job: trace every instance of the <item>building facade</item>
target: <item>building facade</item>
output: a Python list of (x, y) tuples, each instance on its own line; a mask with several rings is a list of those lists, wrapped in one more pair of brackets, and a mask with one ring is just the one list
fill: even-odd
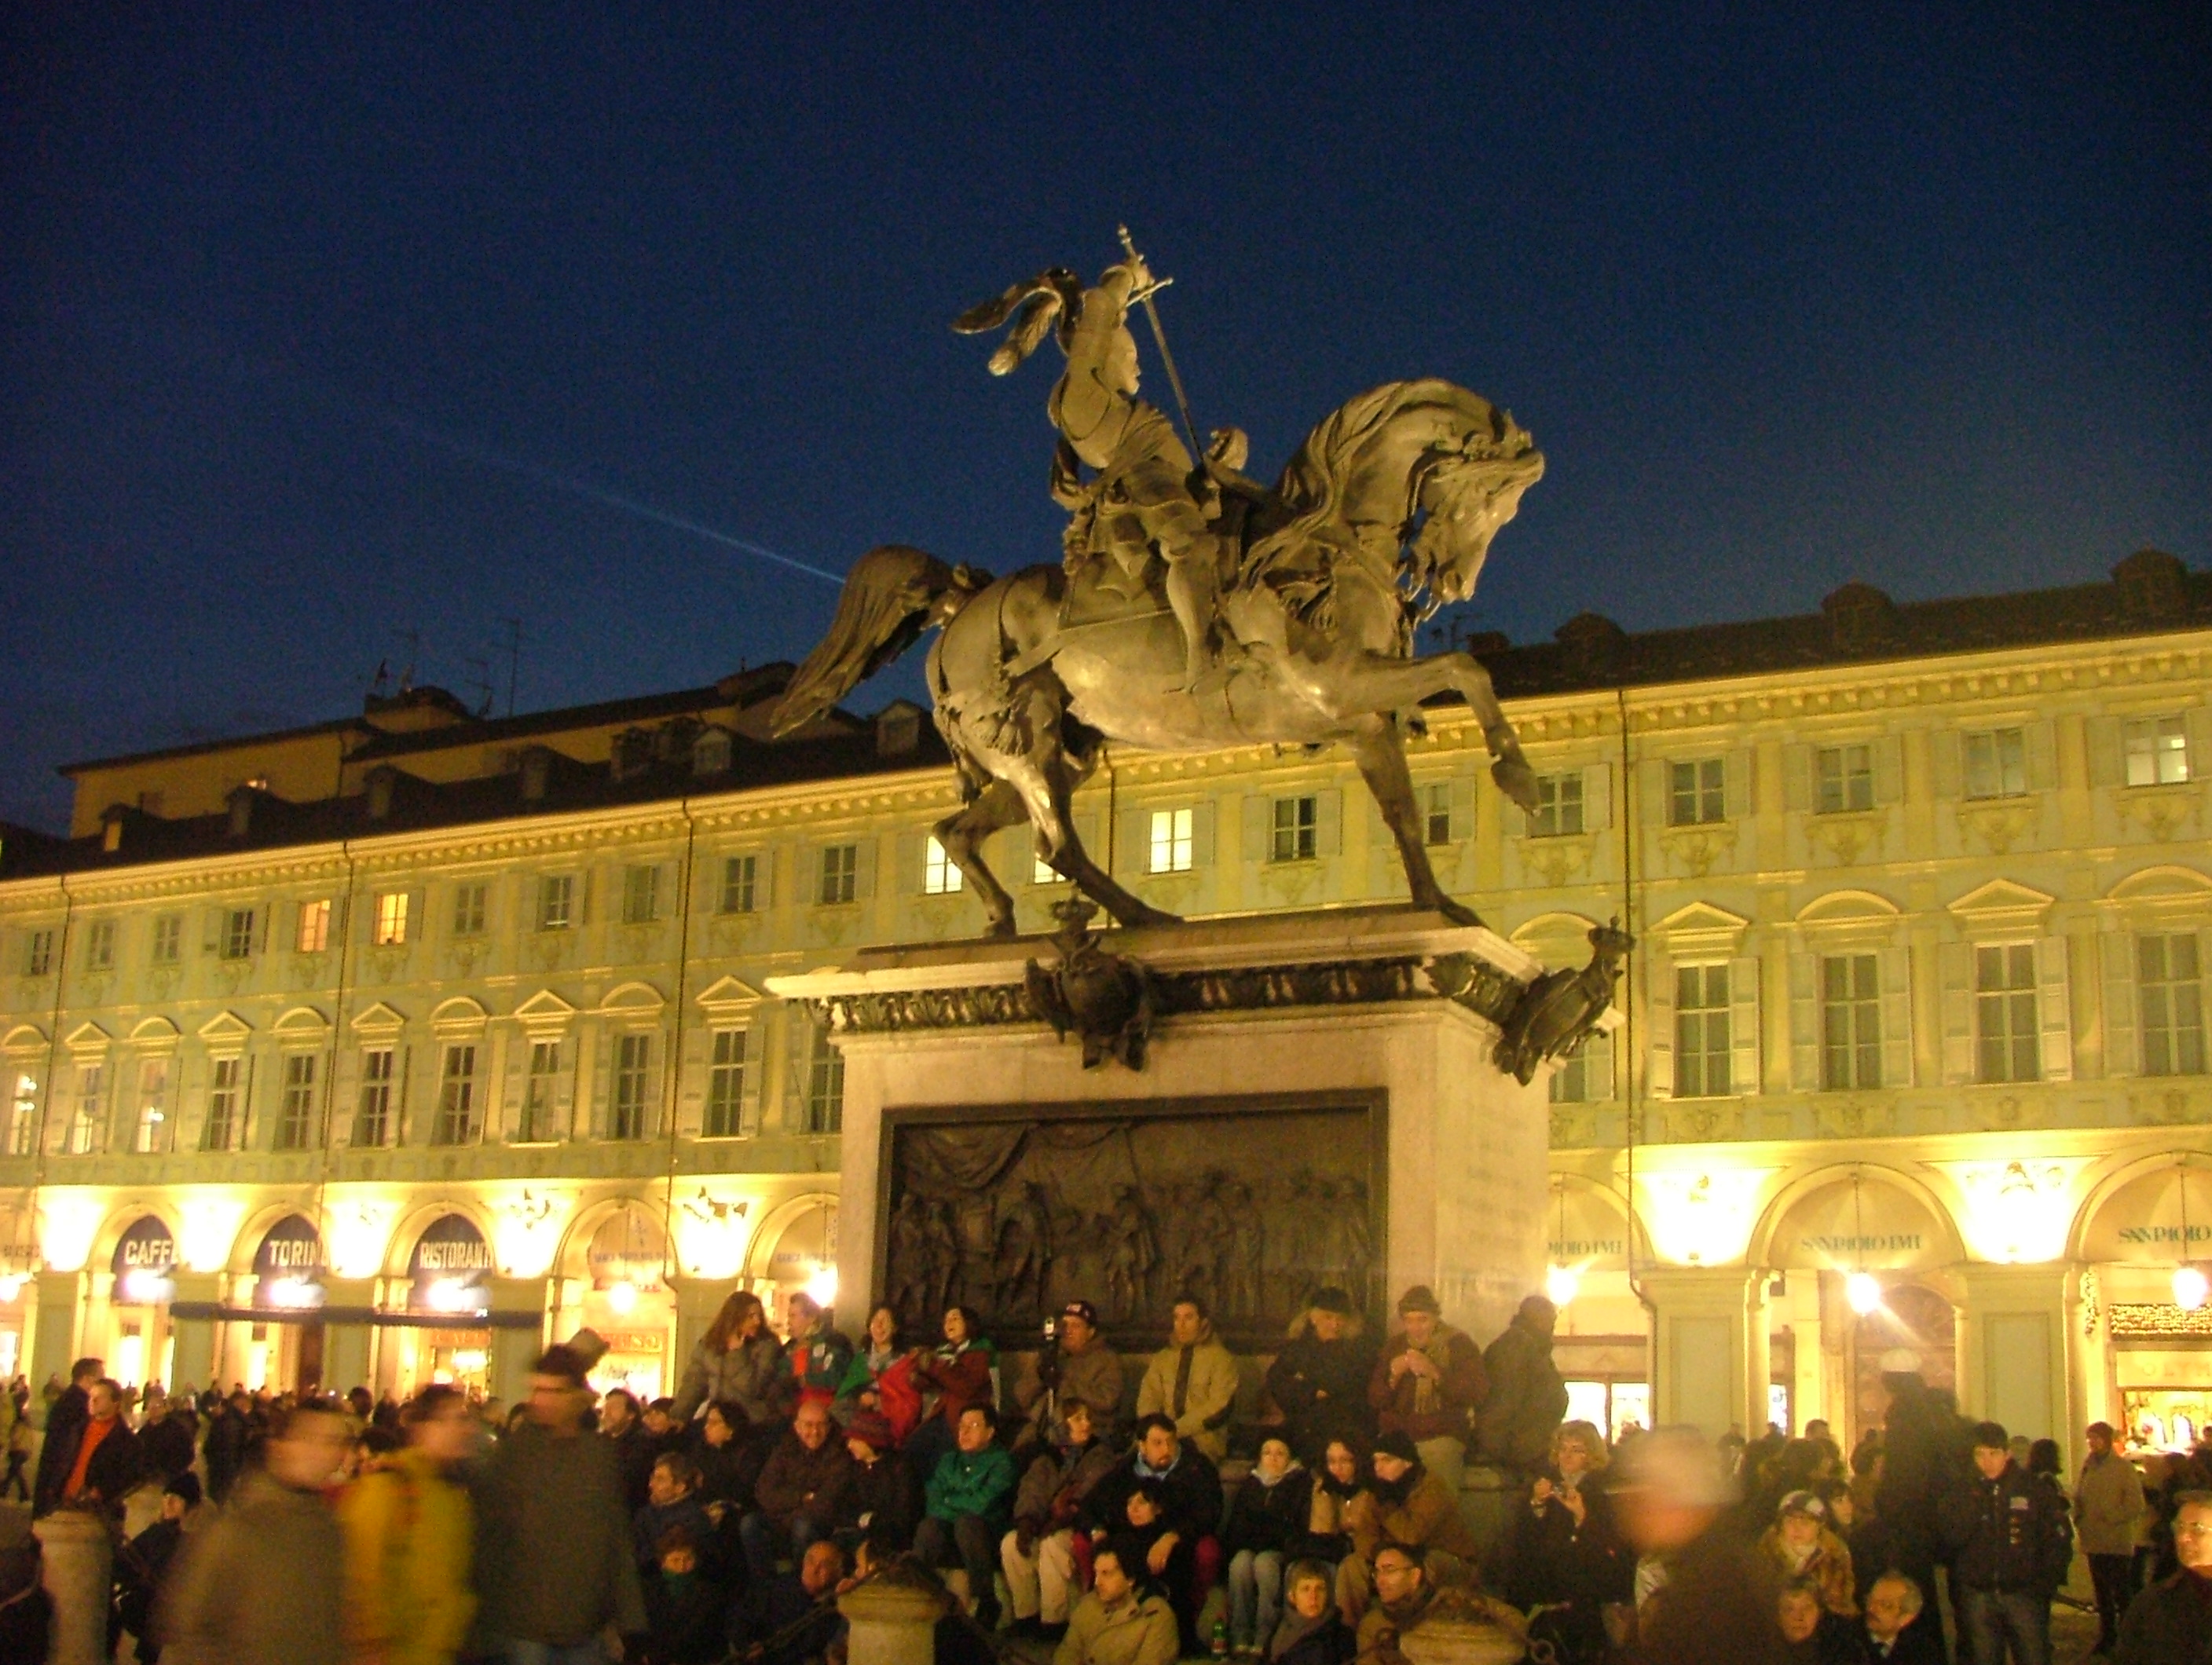
[[(2146, 550), (2097, 585), (1909, 606), (1849, 585), (1814, 616), (1634, 636), (1584, 614), (1541, 645), (1479, 642), (1542, 783), (1531, 816), (1489, 788), (1480, 737), (1455, 706), (1429, 710), (1408, 748), (1438, 874), (1496, 928), (1553, 963), (1581, 963), (1590, 927), (1617, 917), (1638, 935), (1617, 1029), (1553, 1076), (1553, 1281), (1578, 1414), (1745, 1426), (1826, 1417), (1849, 1436), (1880, 1409), (1875, 1358), (1908, 1344), (1972, 1413), (2066, 1439), (2097, 1416), (2179, 1438), (2212, 1413), (2212, 1323), (2190, 1275), (2212, 1252), (2212, 1085), (2206, 1074), (2203, 976), (2212, 955), (2212, 580)], [(127, 1376), (410, 1386), (439, 1376), (509, 1392), (532, 1348), (586, 1322), (614, 1340), (608, 1374), (662, 1390), (728, 1291), (833, 1287), (841, 1061), (803, 1014), (763, 994), (768, 976), (835, 963), (860, 945), (970, 935), (982, 918), (927, 831), (953, 805), (951, 775), (924, 714), (903, 704), (771, 742), (763, 719), (787, 671), (770, 666), (700, 690), (526, 718), (480, 720), (428, 690), (312, 730), (78, 767), (70, 835), (0, 834), (0, 1054), (9, 1092), (0, 1182), (0, 1367), (44, 1375), (88, 1351)], [(1150, 902), (1188, 915), (1325, 908), (1403, 899), (1395, 854), (1348, 758), (1252, 750), (1114, 758), (1079, 798), (1079, 831)], [(1015, 831), (990, 846), (1032, 929), (1065, 889)]]

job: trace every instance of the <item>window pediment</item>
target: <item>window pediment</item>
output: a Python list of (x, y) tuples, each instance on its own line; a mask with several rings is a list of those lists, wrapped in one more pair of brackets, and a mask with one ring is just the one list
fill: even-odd
[(9, 1054), (46, 1050), (48, 1042), (45, 1032), (33, 1024), (21, 1024), (9, 1030), (4, 1036), (0, 1038), (0, 1051)]
[(1970, 936), (1993, 933), (2040, 929), (2045, 916), (2055, 900), (2051, 896), (2012, 880), (1999, 878), (1988, 882), (1948, 904), (1948, 909)]
[(434, 1032), (441, 1036), (462, 1036), (480, 1033), (487, 1022), (489, 1014), (479, 1002), (468, 996), (457, 996), (443, 1002), (433, 1011), (429, 1020)]
[(64, 1043), (75, 1053), (97, 1053), (104, 1050), (111, 1044), (112, 1036), (97, 1023), (88, 1020), (71, 1030), (64, 1038)]
[(534, 1034), (548, 1035), (556, 1033), (574, 1019), (577, 1010), (574, 1006), (550, 989), (541, 989), (520, 1004), (512, 1014), (526, 1030)]
[(378, 1001), (358, 1014), (351, 1020), (350, 1026), (357, 1034), (389, 1035), (404, 1028), (405, 1021), (403, 1015), (386, 1003)]
[(1750, 921), (1713, 904), (1701, 902), (1692, 903), (1668, 916), (1653, 927), (1650, 935), (1671, 957), (1696, 954), (1735, 955)]
[(2212, 909), (2212, 879), (2195, 869), (2163, 864), (2139, 871), (2118, 880), (2108, 893), (2108, 901), (2118, 906), (2127, 916), (2151, 921), (2170, 919), (2176, 915), (2199, 916)]
[(738, 1015), (757, 1006), (764, 998), (761, 992), (733, 975), (726, 975), (696, 997), (696, 1004), (712, 1015)]

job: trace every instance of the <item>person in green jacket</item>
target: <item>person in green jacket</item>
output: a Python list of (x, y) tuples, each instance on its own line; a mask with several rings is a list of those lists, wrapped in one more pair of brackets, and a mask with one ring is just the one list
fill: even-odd
[(998, 1418), (990, 1405), (977, 1403), (963, 1409), (956, 1429), (957, 1448), (943, 1455), (926, 1483), (926, 1516), (915, 1535), (915, 1553), (927, 1566), (962, 1565), (967, 1571), (976, 1621), (988, 1630), (995, 1628), (1000, 1612), (994, 1591), (999, 1541), (1008, 1528), (1018, 1478), (1011, 1454), (996, 1443)]

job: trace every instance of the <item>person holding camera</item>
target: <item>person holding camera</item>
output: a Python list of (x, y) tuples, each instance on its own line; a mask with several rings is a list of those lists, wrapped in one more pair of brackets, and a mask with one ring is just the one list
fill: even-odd
[(1064, 1407), (1078, 1400), (1088, 1409), (1095, 1436), (1110, 1444), (1119, 1424), (1125, 1379), (1120, 1357), (1101, 1331), (1096, 1308), (1087, 1300), (1070, 1300), (1056, 1318), (1047, 1318), (1042, 1346), (1030, 1365), (1017, 1380), (1013, 1395), (1024, 1424), (1013, 1444), (1024, 1455), (1064, 1443)]

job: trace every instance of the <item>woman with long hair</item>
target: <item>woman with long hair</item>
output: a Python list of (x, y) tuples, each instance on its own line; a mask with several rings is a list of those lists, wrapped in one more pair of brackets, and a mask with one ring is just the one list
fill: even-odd
[(769, 1328), (765, 1311), (758, 1297), (743, 1290), (732, 1292), (695, 1349), (672, 1408), (672, 1417), (679, 1425), (685, 1425), (712, 1399), (736, 1403), (756, 1428), (772, 1428), (784, 1418), (791, 1397), (786, 1390), (790, 1377), (781, 1344)]
[(913, 1372), (916, 1385), (938, 1395), (936, 1404), (909, 1437), (908, 1448), (918, 1474), (926, 1476), (933, 1472), (938, 1459), (956, 1447), (959, 1415), (971, 1405), (990, 1406), (995, 1413), (997, 1396), (997, 1358), (994, 1345), (981, 1334), (980, 1315), (971, 1307), (956, 1304), (945, 1313), (942, 1345), (916, 1354)]
[(895, 1444), (902, 1444), (921, 1417), (921, 1390), (912, 1377), (915, 1362), (910, 1351), (902, 1347), (898, 1316), (887, 1303), (872, 1310), (860, 1347), (855, 1352), (841, 1382), (832, 1408), (841, 1425), (848, 1425), (853, 1415), (862, 1411), (878, 1412), (890, 1422)]

